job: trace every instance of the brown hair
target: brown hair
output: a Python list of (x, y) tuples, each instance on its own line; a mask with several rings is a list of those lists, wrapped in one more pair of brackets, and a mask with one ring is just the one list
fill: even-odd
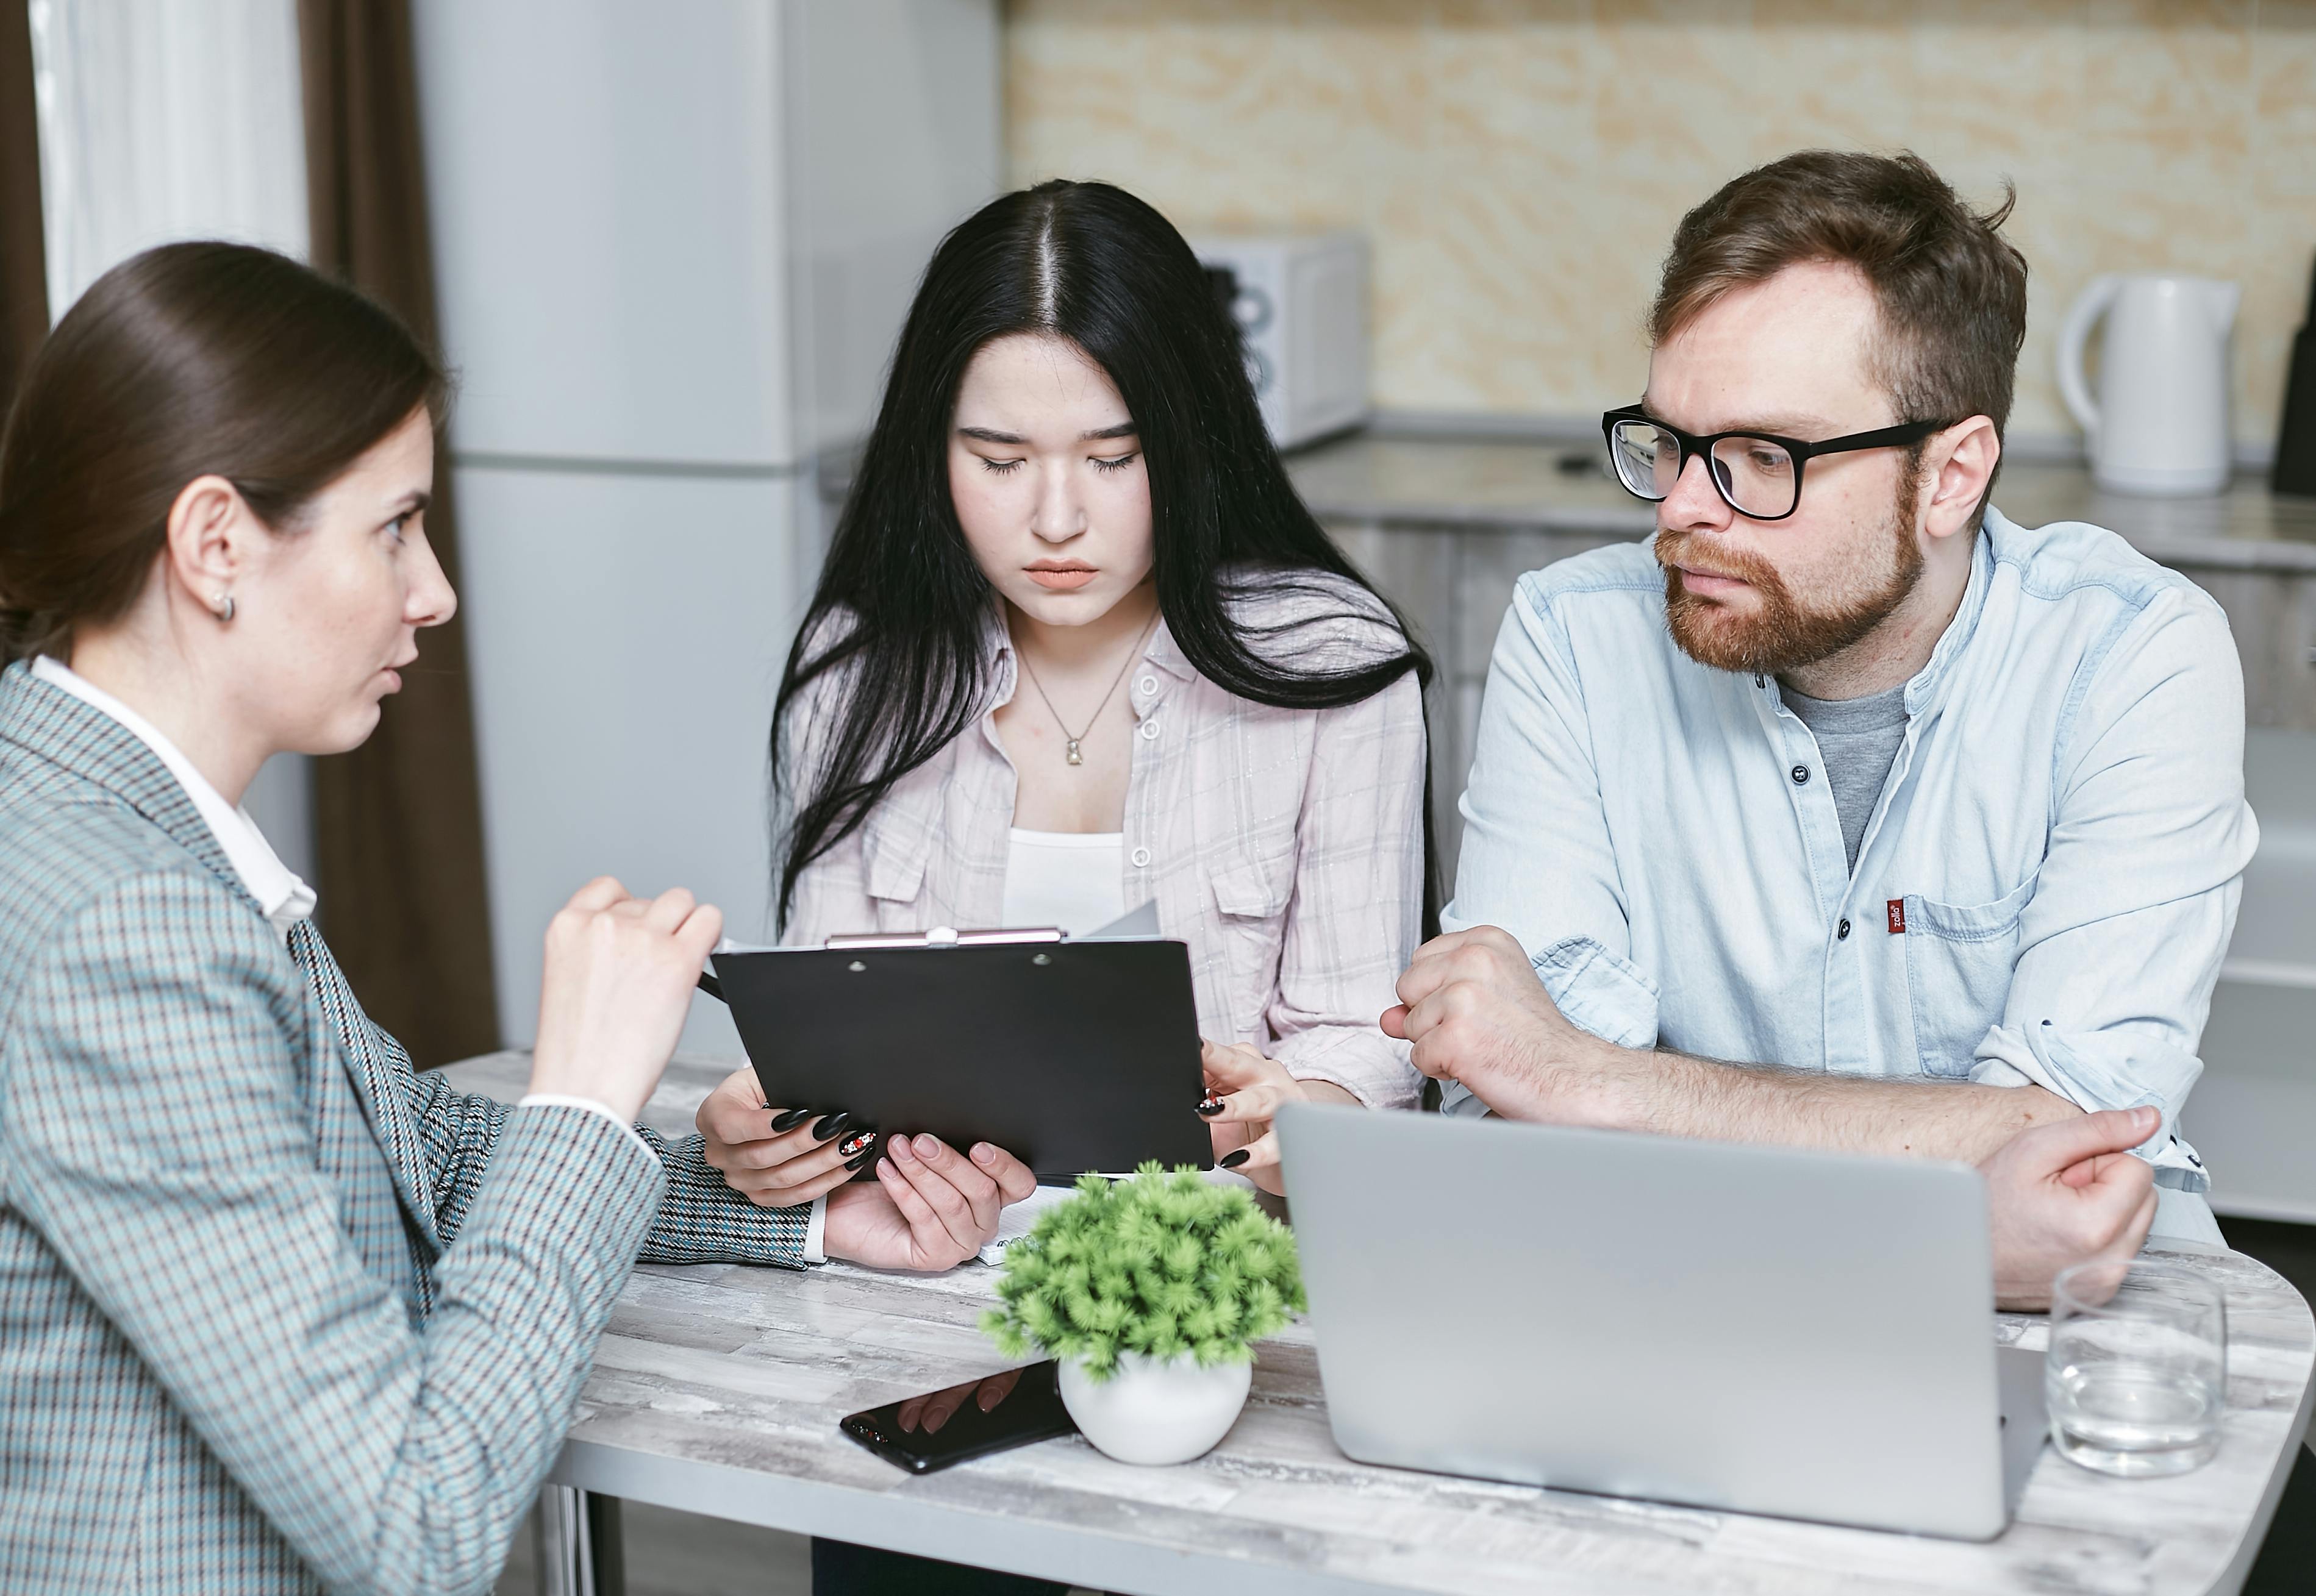
[(2016, 201), (2008, 183), (2002, 205), (1984, 215), (1975, 212), (1919, 156), (1813, 150), (1795, 153), (1737, 177), (1686, 216), (1676, 231), (1648, 322), (1652, 341), (1660, 345), (1733, 288), (1766, 280), (1788, 266), (1819, 261), (1848, 263), (1865, 275), (1878, 301), (1884, 335), (1869, 357), (1892, 395), (1899, 422), (1990, 417), (2000, 437), (2012, 403), (2016, 362), (2025, 335), (2026, 264), (2022, 254), (1997, 234)]
[(423, 404), (439, 422), (448, 391), (441, 366), (388, 310), (281, 254), (236, 244), (185, 242), (147, 250), (104, 273), (62, 318), (28, 366), (0, 442), (0, 662), (68, 648), (75, 627), (114, 621), (134, 604), (165, 543), (167, 513), (185, 484), (206, 474), (225, 476), (269, 528), (292, 532), (309, 501)]

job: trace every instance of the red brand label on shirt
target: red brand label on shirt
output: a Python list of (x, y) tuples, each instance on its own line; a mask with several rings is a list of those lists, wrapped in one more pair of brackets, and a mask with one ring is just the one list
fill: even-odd
[(1885, 904), (1889, 933), (1893, 935), (1903, 935), (1906, 929), (1904, 901), (1902, 898), (1888, 900)]

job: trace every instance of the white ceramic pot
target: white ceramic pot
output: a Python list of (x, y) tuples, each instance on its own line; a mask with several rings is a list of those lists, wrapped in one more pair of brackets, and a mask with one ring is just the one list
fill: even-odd
[(1109, 1380), (1096, 1384), (1078, 1360), (1063, 1361), (1058, 1367), (1058, 1385), (1065, 1406), (1089, 1441), (1105, 1454), (1119, 1461), (1146, 1466), (1186, 1462), (1207, 1452), (1227, 1433), (1244, 1405), (1251, 1387), (1252, 1361), (1200, 1368), (1189, 1353), (1162, 1362), (1137, 1352), (1125, 1352)]

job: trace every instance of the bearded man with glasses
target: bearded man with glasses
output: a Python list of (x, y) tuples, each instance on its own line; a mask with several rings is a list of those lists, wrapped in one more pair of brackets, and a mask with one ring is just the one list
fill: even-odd
[[(1653, 307), (1647, 392), (1603, 422), (1623, 485), (1660, 507), (1652, 540), (1587, 553), (1523, 578), (1501, 629), (1484, 694), (1448, 933), (1421, 948), (1385, 1019), (1454, 1111), (1695, 1136), (1964, 1159), (2000, 1175), (2021, 1147), (2083, 1145), (2093, 1126), (2015, 1141), (2025, 1130), (2106, 1110), (2160, 1110), (2101, 1117), (2154, 1170), (2155, 1231), (2219, 1242), (2201, 1162), (2176, 1130), (2258, 829), (2242, 796), (2242, 676), (2224, 616), (2202, 590), (2091, 525), (2017, 526), (1991, 505), (2025, 324), (2026, 262), (1996, 231), (1918, 157), (1804, 152), (1734, 180), (1681, 222)], [(2084, 1251), (2136, 1237), (2124, 1193), (2072, 1239)], [(2090, 1189), (2055, 1166), (2028, 1178)]]

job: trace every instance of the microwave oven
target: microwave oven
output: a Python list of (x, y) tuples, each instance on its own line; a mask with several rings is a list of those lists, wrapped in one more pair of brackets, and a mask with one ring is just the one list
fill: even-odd
[(1211, 235), (1191, 241), (1240, 330), (1248, 373), (1273, 442), (1283, 450), (1359, 424), (1368, 415), (1368, 253), (1365, 237), (1355, 231), (1312, 235)]

